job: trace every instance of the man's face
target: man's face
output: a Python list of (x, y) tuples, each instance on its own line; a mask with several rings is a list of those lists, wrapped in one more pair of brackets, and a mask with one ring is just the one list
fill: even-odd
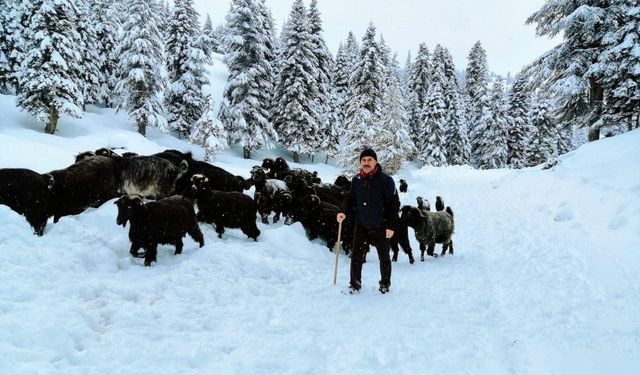
[(366, 173), (373, 171), (373, 170), (377, 164), (375, 159), (374, 158), (369, 156), (366, 156), (361, 159), (360, 160), (360, 165), (362, 170)]

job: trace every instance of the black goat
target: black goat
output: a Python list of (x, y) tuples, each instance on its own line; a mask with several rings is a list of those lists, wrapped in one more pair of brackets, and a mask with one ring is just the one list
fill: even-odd
[(98, 207), (105, 202), (118, 196), (120, 181), (120, 170), (117, 162), (112, 158), (100, 156), (92, 156), (71, 165), (64, 169), (48, 172), (52, 177), (53, 182), (47, 211), (49, 216), (53, 216), (55, 224), (62, 216), (76, 215), (91, 207)]
[(51, 175), (47, 174), (40, 174), (28, 169), (0, 169), (0, 204), (8, 206), (12, 210), (25, 217), (27, 221), (33, 228), (36, 235), (42, 236), (48, 220), (48, 208), (51, 190), (53, 187), (53, 179)]
[(236, 192), (227, 192), (212, 190), (209, 184), (209, 180), (206, 176), (197, 174), (191, 177), (192, 183), (192, 193), (196, 200), (199, 211), (197, 217), (199, 221), (210, 223), (214, 225), (220, 239), (226, 228), (240, 228), (244, 234), (257, 241), (260, 231), (257, 227), (256, 222), (257, 204), (252, 198), (242, 193)]
[(226, 191), (232, 191), (243, 192), (246, 186), (246, 180), (241, 176), (237, 176), (230, 173), (222, 168), (213, 165), (203, 161), (193, 159), (192, 153), (188, 152), (184, 153), (177, 150), (167, 150), (153, 155), (170, 161), (177, 166), (185, 160), (188, 165), (187, 171), (180, 177), (176, 183), (176, 192), (183, 194), (187, 194), (191, 186), (191, 176), (198, 174), (206, 176), (209, 180), (209, 184), (213, 190)]
[(138, 156), (125, 158), (123, 157), (111, 158), (118, 161), (121, 169), (121, 192), (127, 195), (139, 195), (147, 198), (160, 199), (170, 196), (176, 191), (176, 182), (180, 177), (186, 173), (189, 167), (187, 161), (182, 161), (177, 166), (165, 159), (153, 156)]
[[(306, 195), (303, 200), (305, 203), (299, 217), (295, 218), (300, 221), (304, 228), (308, 238), (311, 240), (319, 238), (325, 241), (330, 251), (333, 251), (338, 237), (338, 225), (336, 218), (340, 208), (332, 203), (324, 202), (316, 195)], [(342, 231), (340, 240), (345, 254), (349, 254), (353, 245), (352, 240), (354, 228), (354, 219), (348, 216), (343, 222), (342, 227)]]
[(445, 208), (444, 202), (442, 197), (440, 196), (436, 196), (436, 200), (435, 205), (436, 211), (443, 211)]
[(351, 181), (347, 176), (341, 175), (339, 176), (338, 176), (334, 182), (334, 185), (341, 189), (342, 190), (347, 192), (350, 190), (351, 186)]
[(418, 196), (416, 199), (418, 209), (424, 212), (429, 212), (430, 210), (430, 204), (428, 200), (424, 200), (422, 197)]
[(268, 179), (266, 169), (259, 167), (252, 169), (251, 175), (251, 179), (255, 185), (255, 190), (254, 199), (258, 206), (258, 211), (261, 217), (263, 223), (268, 224), (268, 217), (271, 212), (276, 212), (272, 222), (276, 223), (279, 219), (281, 214), (284, 213), (286, 217), (288, 212), (287, 207), (292, 202), (292, 196), (285, 182), (275, 179)]
[(400, 179), (399, 187), (399, 191), (403, 193), (406, 193), (408, 188), (408, 184), (407, 183), (404, 179)]
[(409, 206), (403, 206), (401, 210), (400, 223), (413, 228), (417, 239), (421, 246), (421, 260), (424, 261), (424, 256), (425, 246), (427, 249), (427, 255), (434, 256), (435, 244), (440, 243), (444, 246), (440, 255), (444, 256), (448, 248), (450, 254), (453, 254), (453, 246), (452, 235), (454, 231), (454, 224), (453, 213), (450, 207), (447, 207), (445, 211), (435, 212), (424, 212), (415, 207)]
[(115, 223), (124, 227), (128, 221), (130, 222), (129, 237), (131, 243), (130, 254), (134, 257), (140, 257), (138, 253), (139, 248), (144, 248), (145, 266), (150, 266), (152, 262), (157, 261), (157, 245), (162, 244), (175, 245), (175, 255), (181, 254), (183, 247), (182, 238), (188, 233), (201, 247), (205, 246), (203, 235), (198, 226), (193, 204), (190, 199), (177, 195), (155, 201), (144, 203), (141, 197), (137, 196), (133, 197), (123, 196), (114, 203), (118, 206), (118, 215)]
[(392, 261), (396, 262), (398, 258), (399, 247), (401, 247), (409, 259), (410, 264), (413, 264), (415, 261), (412, 252), (408, 235), (408, 227), (406, 224), (398, 223), (397, 227), (393, 235), (390, 239), (390, 247), (393, 252)]

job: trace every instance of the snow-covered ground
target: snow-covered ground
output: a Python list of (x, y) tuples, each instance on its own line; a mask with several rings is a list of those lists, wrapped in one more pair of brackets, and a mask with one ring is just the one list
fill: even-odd
[[(432, 201), (441, 194), (456, 214), (455, 254), (410, 265), (403, 253), (393, 267), (391, 294), (381, 295), (376, 291), (379, 275), (377, 257), (371, 253), (363, 271), (363, 293), (352, 297), (339, 292), (348, 284), (348, 257), (340, 257), (338, 286), (332, 286), (333, 256), (320, 241), (308, 242), (301, 225), (257, 224), (262, 232), (258, 242), (249, 241), (239, 230), (228, 230), (220, 240), (210, 225), (201, 225), (207, 244), (202, 248), (187, 237), (183, 255), (174, 256), (172, 246), (160, 246), (157, 263), (148, 269), (128, 254), (127, 230), (115, 225), (116, 208), (110, 201), (99, 208), (49, 224), (43, 237), (35, 237), (23, 217), (0, 205), (0, 374), (416, 374), (420, 373), (531, 374), (640, 374), (640, 130), (635, 131), (588, 144), (567, 155), (552, 170), (539, 169), (478, 171), (467, 167), (424, 168), (408, 165), (395, 178), (408, 180), (409, 192), (400, 196), (403, 204), (414, 204), (418, 194)], [(68, 166), (79, 151), (119, 146), (145, 155), (168, 148), (189, 149), (201, 157), (203, 150), (149, 128), (147, 139), (139, 135), (124, 114), (91, 106), (83, 119), (63, 119), (55, 136), (43, 134), (42, 127), (15, 108), (14, 97), (0, 95), (0, 168), (21, 167), (43, 172)], [(245, 177), (258, 160), (281, 152), (260, 150), (253, 160), (242, 160), (239, 148), (218, 155), (214, 163)], [(331, 181), (341, 172), (335, 166), (309, 163), (301, 166), (318, 171), (323, 180)]]

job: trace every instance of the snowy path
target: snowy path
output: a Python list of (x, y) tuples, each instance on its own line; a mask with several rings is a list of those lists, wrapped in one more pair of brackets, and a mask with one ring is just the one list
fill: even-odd
[[(147, 269), (128, 257), (126, 231), (114, 225), (115, 207), (110, 204), (49, 226), (45, 238), (33, 238), (19, 216), (0, 206), (3, 229), (0, 242), (13, 244), (0, 253), (0, 261), (8, 273), (0, 288), (1, 332), (11, 332), (2, 342), (0, 372), (21, 373), (36, 369), (43, 373), (150, 373), (159, 368), (168, 373), (407, 373), (531, 373), (582, 369), (587, 373), (603, 373), (622, 365), (615, 373), (629, 373), (629, 362), (638, 352), (639, 332), (637, 256), (621, 259), (596, 247), (576, 220), (555, 221), (557, 207), (543, 199), (545, 192), (523, 187), (531, 179), (509, 175), (508, 171), (486, 172), (431, 169), (412, 172), (408, 179), (411, 191), (401, 199), (410, 204), (419, 193), (429, 198), (441, 193), (456, 216), (455, 255), (409, 265), (404, 253), (394, 265), (392, 292), (384, 296), (377, 294), (378, 264), (373, 252), (363, 271), (364, 293), (347, 297), (338, 291), (348, 283), (348, 257), (340, 260), (339, 287), (330, 285), (334, 257), (321, 243), (308, 243), (300, 226), (261, 225), (262, 235), (258, 243), (248, 242), (240, 232), (232, 229), (220, 241), (211, 227), (202, 227), (208, 244), (201, 250), (189, 238), (183, 256), (173, 257), (170, 247), (161, 247), (158, 263)], [(577, 202), (566, 201), (563, 213)], [(608, 282), (600, 279), (606, 271)]]

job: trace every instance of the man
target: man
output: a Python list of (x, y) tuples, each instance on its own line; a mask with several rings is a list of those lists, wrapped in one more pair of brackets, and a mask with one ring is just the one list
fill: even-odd
[(377, 162), (377, 156), (374, 150), (367, 148), (360, 153), (360, 172), (352, 178), (350, 190), (337, 216), (337, 222), (342, 223), (347, 215), (355, 215), (355, 226), (351, 259), (349, 293), (358, 293), (361, 287), (361, 273), (364, 253), (370, 243), (376, 246), (380, 263), (381, 279), (379, 283), (379, 291), (384, 294), (388, 292), (391, 282), (391, 263), (389, 253), (389, 240), (392, 236), (397, 226), (400, 203), (393, 179), (382, 172), (382, 168)]

